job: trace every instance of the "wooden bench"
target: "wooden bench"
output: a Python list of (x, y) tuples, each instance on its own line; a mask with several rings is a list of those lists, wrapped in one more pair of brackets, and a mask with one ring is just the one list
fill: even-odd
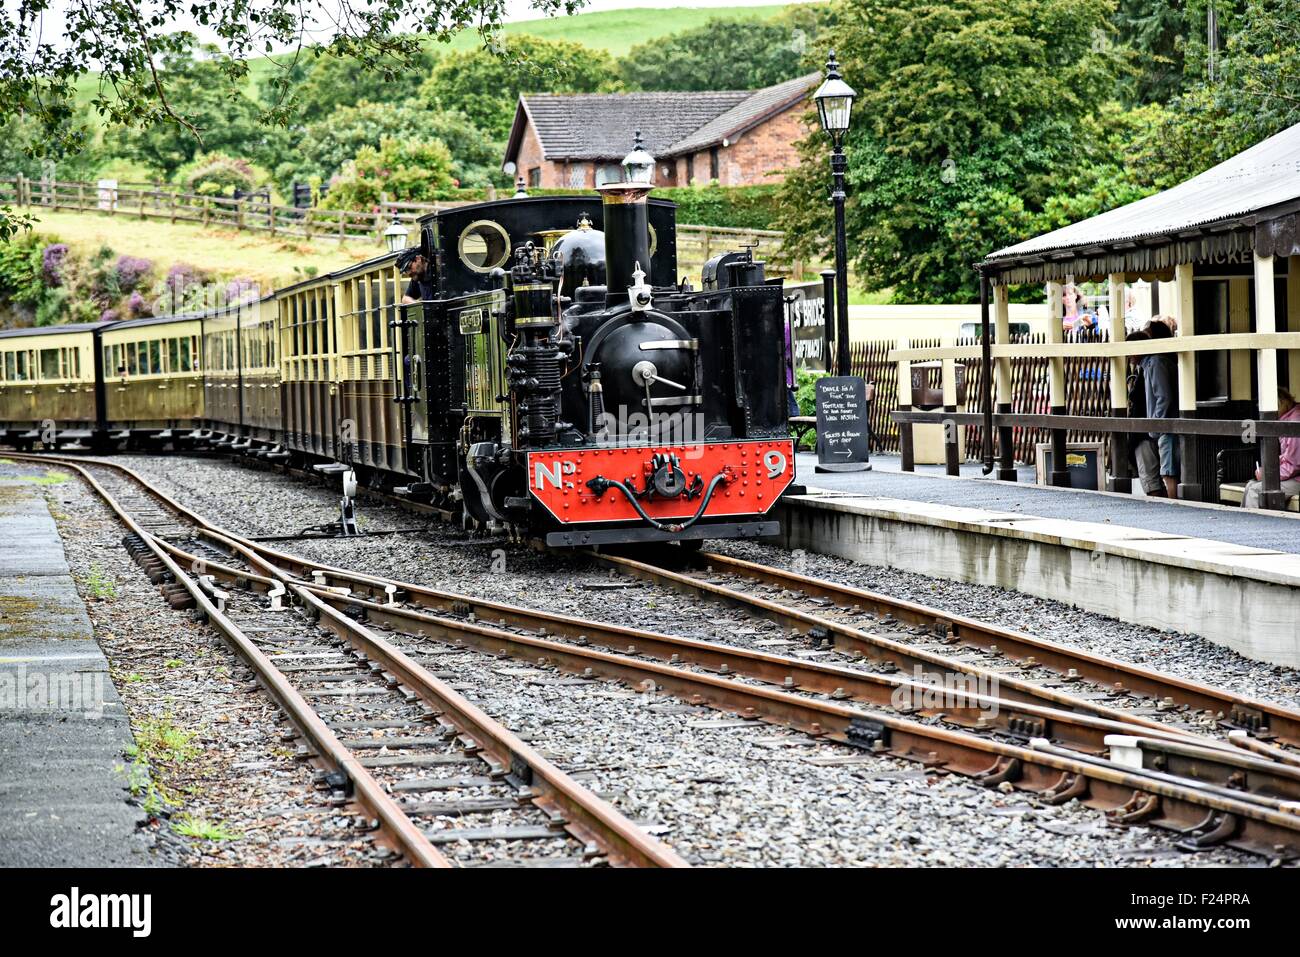
[[(1222, 483), (1219, 487), (1220, 499), (1221, 503), (1241, 505), (1246, 487), (1246, 483)], [(1300, 512), (1300, 495), (1292, 495), (1287, 499), (1286, 510), (1293, 512)]]
[(816, 416), (800, 416), (791, 416), (788, 420), (790, 427), (795, 430), (796, 440), (795, 445), (796, 451), (801, 447), (804, 436), (811, 430), (816, 428)]

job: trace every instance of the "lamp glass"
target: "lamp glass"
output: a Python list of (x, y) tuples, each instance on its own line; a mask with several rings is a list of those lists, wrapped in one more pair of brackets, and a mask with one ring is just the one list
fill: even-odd
[(644, 150), (637, 149), (627, 155), (623, 161), (624, 179), (626, 183), (641, 185), (651, 185), (654, 179), (655, 161), (653, 157)]
[(829, 133), (841, 133), (849, 129), (853, 101), (857, 92), (841, 79), (833, 76), (826, 79), (814, 95), (822, 128)]
[(395, 217), (393, 222), (385, 231), (384, 236), (387, 247), (390, 252), (398, 252), (405, 248), (407, 244), (409, 232)]

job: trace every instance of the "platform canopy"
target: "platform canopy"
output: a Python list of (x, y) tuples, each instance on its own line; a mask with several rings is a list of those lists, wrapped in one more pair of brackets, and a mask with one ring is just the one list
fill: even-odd
[(1058, 281), (1070, 275), (1079, 280), (1099, 279), (1116, 272), (1147, 279), (1169, 273), (1177, 263), (1250, 259), (1255, 254), (1284, 256), (1300, 254), (1300, 123), (1248, 149), (1221, 164), (1168, 190), (992, 253), (981, 265), (996, 284)]

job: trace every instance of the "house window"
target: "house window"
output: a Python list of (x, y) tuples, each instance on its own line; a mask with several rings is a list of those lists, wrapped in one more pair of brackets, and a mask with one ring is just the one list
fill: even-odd
[(719, 180), (719, 150), (717, 146), (710, 148), (710, 180)]
[(541, 167), (533, 167), (529, 169), (527, 174), (529, 187), (541, 187)]
[(694, 154), (688, 154), (685, 160), (685, 177), (686, 185), (691, 185), (694, 181)]
[(618, 164), (602, 164), (596, 169), (595, 185), (599, 186), (607, 184), (620, 182), (622, 178), (622, 167)]
[(579, 163), (572, 166), (568, 172), (568, 186), (572, 189), (579, 189), (586, 186), (587, 172), (586, 164)]

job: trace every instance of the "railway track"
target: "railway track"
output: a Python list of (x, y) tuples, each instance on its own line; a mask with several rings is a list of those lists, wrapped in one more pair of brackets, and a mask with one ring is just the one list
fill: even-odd
[[(1300, 712), (1168, 674), (874, 592), (718, 554), (700, 553), (685, 556), (686, 569), (601, 553), (595, 559), (620, 573), (703, 599), (716, 601), (776, 622), (805, 641), (852, 656), (884, 664), (887, 668), (919, 668), (923, 673), (966, 674), (996, 682), (1009, 699), (1042, 701), (1152, 727), (1179, 727), (1189, 731), (1213, 727), (1247, 732), (1248, 737), (1234, 736), (1233, 742), (1279, 743), (1300, 749)], [(1099, 706), (1081, 697), (1079, 691), (1104, 696), (1114, 707)], [(978, 654), (979, 664), (955, 660), (956, 653)]]
[[(1077, 799), (1103, 810), (1117, 823), (1149, 823), (1183, 831), (1188, 849), (1224, 843), (1285, 860), (1300, 854), (1300, 767), (1273, 758), (1285, 753), (1252, 737), (1247, 740), (1259, 753), (1120, 711), (1102, 717), (1088, 700), (1054, 699), (1080, 710), (975, 695), (958, 708), (916, 709), (912, 716), (865, 709), (859, 703), (881, 706), (883, 695), (920, 690), (907, 679), (589, 621), (581, 621), (326, 566), (230, 535), (177, 506), (198, 528), (198, 536), (219, 550), (240, 546), (255, 571), (213, 560), (204, 567), (215, 578), (266, 589), (288, 588), (321, 618), (351, 624), (387, 647), (389, 656), (428, 654), (430, 640), (451, 648), (472, 648), (583, 676), (609, 678), (748, 717), (779, 723), (856, 747), (918, 761), (926, 767), (967, 774), (990, 786), (1011, 786), (1033, 792), (1048, 804)], [(173, 561), (203, 561), (174, 543), (158, 545)], [(636, 562), (639, 577), (677, 573)], [(139, 483), (144, 481), (121, 465), (97, 464)], [(966, 723), (975, 733), (949, 725)], [(602, 561), (631, 561), (602, 555)]]
[[(225, 534), (122, 467), (59, 458), (59, 464), (74, 469), (109, 506), (130, 531), (124, 543), (174, 608), (194, 608), (224, 635), (293, 724), (308, 758), (320, 765), (319, 783), (363, 807), (384, 843), (413, 865), (438, 867), (504, 864), (511, 866), (684, 866), (686, 862), (466, 699), (436, 674), (436, 660), (411, 656), (337, 610), (265, 560), (243, 540)], [(475, 826), (438, 826), (460, 818), (475, 818)], [(32, 462), (45, 457), (13, 456)]]

